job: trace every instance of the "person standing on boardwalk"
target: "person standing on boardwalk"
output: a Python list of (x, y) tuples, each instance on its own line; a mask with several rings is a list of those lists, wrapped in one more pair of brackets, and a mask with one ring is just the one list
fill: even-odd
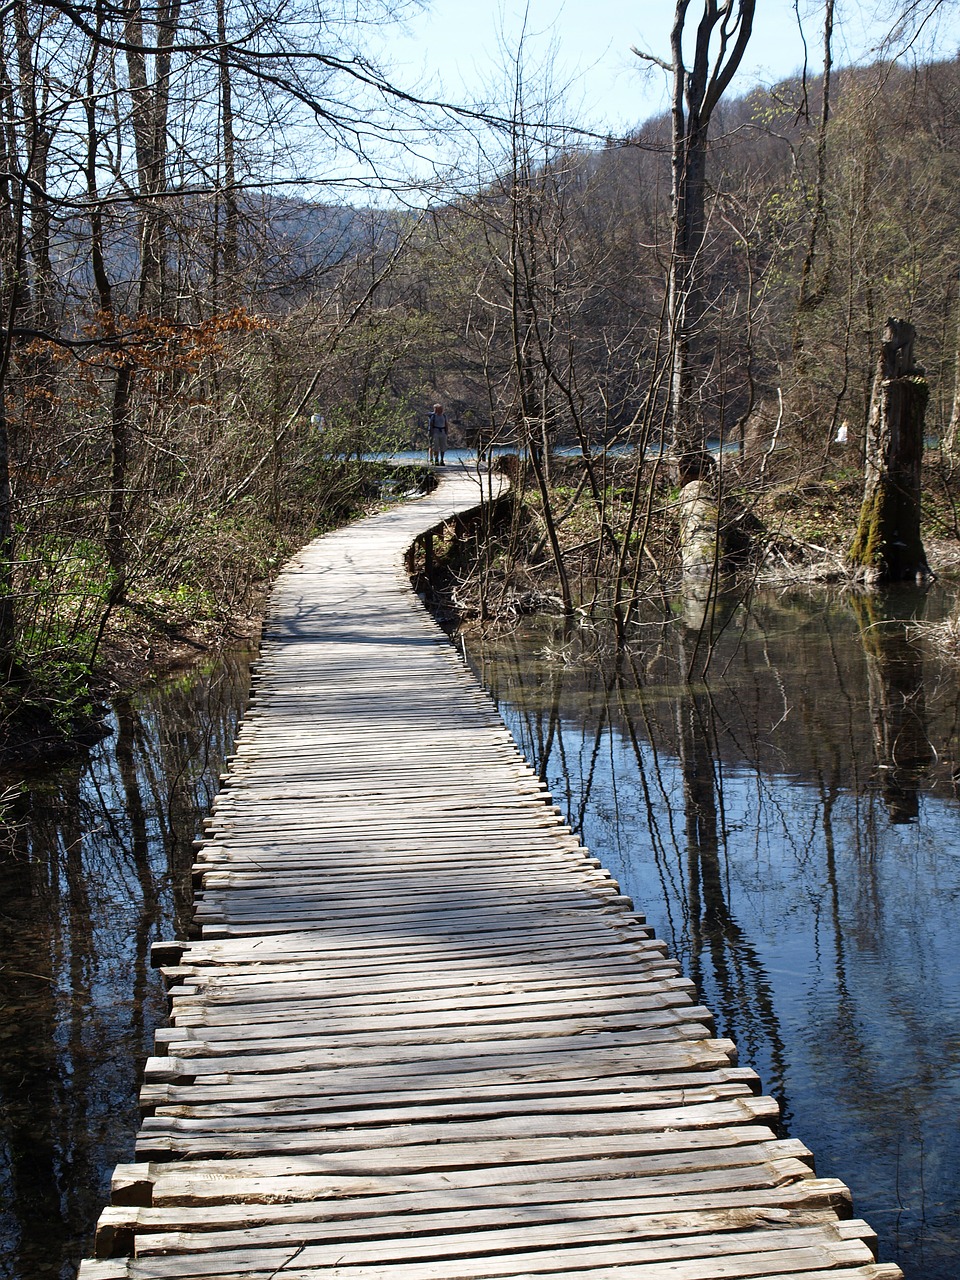
[(428, 457), (430, 462), (443, 466), (447, 441), (447, 418), (443, 411), (442, 404), (436, 403), (428, 418), (429, 436), (429, 442)]

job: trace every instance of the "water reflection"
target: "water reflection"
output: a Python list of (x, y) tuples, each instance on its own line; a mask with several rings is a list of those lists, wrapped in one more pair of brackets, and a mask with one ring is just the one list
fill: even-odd
[[(856, 600), (797, 592), (760, 595), (708, 631), (690, 607), (673, 620), (649, 618), (635, 651), (618, 659), (595, 641), (543, 629), (485, 644), (476, 661), (515, 735), (592, 851), (612, 870), (695, 980), (718, 1023), (783, 1106), (785, 1129), (813, 1147), (821, 1175), (841, 1177), (854, 1191), (856, 1210), (879, 1231), (883, 1260), (897, 1260), (910, 1280), (955, 1280), (960, 1244), (960, 959), (953, 939), (960, 886), (960, 830), (954, 772), (960, 693), (956, 672), (937, 668), (910, 627), (921, 611), (917, 599)], [(712, 650), (706, 678), (692, 685), (686, 675), (699, 668), (705, 636)], [(944, 603), (932, 597), (923, 607), (931, 618)], [(925, 684), (924, 665), (938, 674)]]
[(738, 923), (729, 900), (731, 889), (727, 852), (723, 760), (717, 746), (716, 710), (708, 691), (690, 692), (677, 698), (679, 761), (683, 784), (687, 878), (685, 895), (690, 932), (686, 951), (689, 974), (701, 991), (711, 986), (719, 997), (714, 1007), (728, 1035), (757, 1057), (762, 1043), (771, 1069), (764, 1086), (785, 1106), (784, 1053), (773, 1001), (771, 982), (747, 932)]
[(149, 965), (150, 942), (173, 934), (186, 919), (194, 839), (216, 788), (247, 695), (249, 655), (238, 653), (133, 699), (118, 700), (109, 719), (110, 734), (84, 758), (49, 774), (29, 779), (0, 849), (0, 1278), (18, 1280), (74, 1276), (79, 1258), (89, 1251), (92, 1226), (108, 1197), (110, 1173), (117, 1162), (131, 1158), (138, 1121), (138, 1069), (152, 1050), (153, 1028), (166, 1014), (163, 988)]
[(911, 624), (921, 621), (927, 596), (920, 590), (906, 590), (880, 596), (856, 595), (851, 602), (858, 621), (867, 664), (870, 708), (877, 768), (881, 771), (883, 796), (892, 822), (909, 822), (919, 815), (919, 795), (922, 770), (932, 761), (933, 751), (927, 732), (922, 653)]

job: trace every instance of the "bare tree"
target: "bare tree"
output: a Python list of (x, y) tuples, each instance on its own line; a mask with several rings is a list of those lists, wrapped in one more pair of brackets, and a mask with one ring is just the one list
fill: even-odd
[(703, 445), (702, 377), (697, 376), (696, 348), (704, 343), (708, 328), (708, 309), (704, 292), (702, 251), (706, 226), (707, 164), (710, 123), (717, 107), (742, 62), (752, 30), (757, 0), (704, 0), (702, 14), (694, 30), (689, 20), (690, 0), (677, 0), (671, 32), (671, 60), (667, 61), (635, 47), (636, 55), (665, 69), (672, 78), (671, 112), (672, 132), (671, 162), (672, 170), (671, 204), (673, 229), (669, 273), (669, 319), (672, 369), (670, 396), (673, 442), (678, 453), (700, 450)]

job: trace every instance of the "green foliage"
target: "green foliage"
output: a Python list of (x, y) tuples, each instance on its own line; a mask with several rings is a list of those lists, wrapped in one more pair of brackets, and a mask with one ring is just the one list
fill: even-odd
[(24, 706), (40, 709), (50, 720), (54, 731), (66, 738), (91, 721), (95, 714), (95, 700), (91, 684), (91, 662), (96, 638), (94, 634), (79, 634), (72, 628), (58, 634), (48, 627), (39, 635), (29, 630), (22, 636), (20, 658), (25, 677), (21, 684), (21, 699)]

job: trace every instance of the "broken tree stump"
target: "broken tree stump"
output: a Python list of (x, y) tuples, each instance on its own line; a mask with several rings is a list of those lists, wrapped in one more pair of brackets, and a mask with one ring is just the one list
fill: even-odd
[(921, 581), (930, 575), (920, 533), (921, 493), (921, 470), (924, 434), (924, 420), (929, 391), (923, 369), (913, 363), (914, 327), (904, 320), (889, 318), (886, 327), (873, 388), (867, 432), (864, 495), (857, 530), (848, 555), (858, 578), (870, 587), (906, 581)]

